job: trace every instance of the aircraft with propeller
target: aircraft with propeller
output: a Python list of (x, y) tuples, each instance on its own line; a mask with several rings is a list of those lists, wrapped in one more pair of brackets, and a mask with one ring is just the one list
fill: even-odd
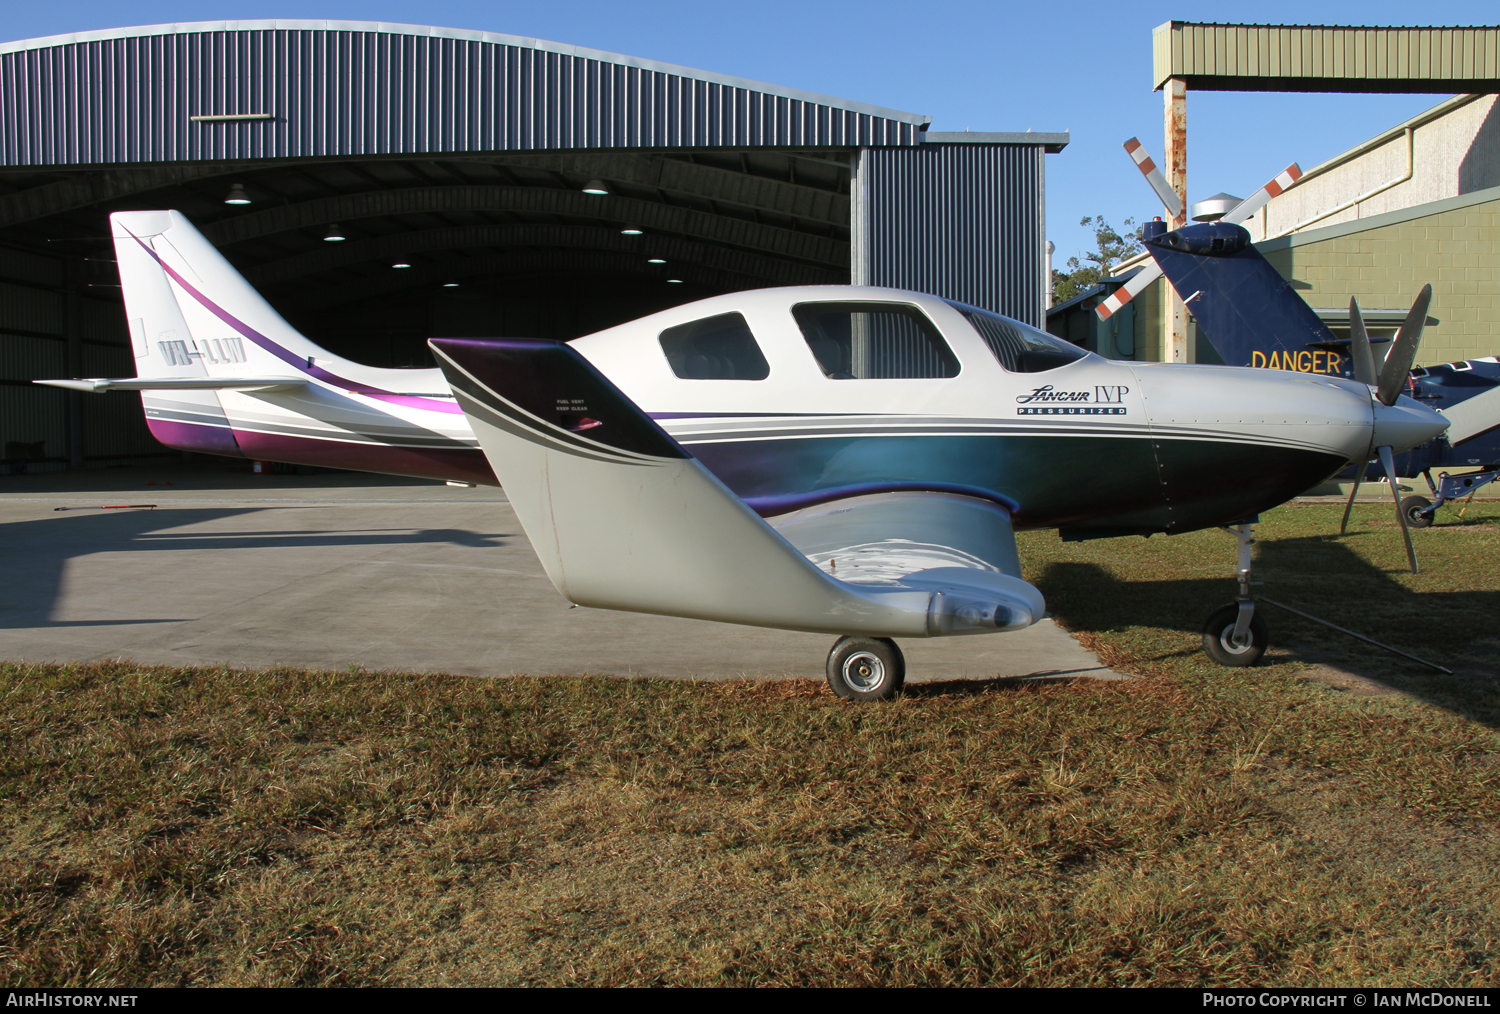
[[(291, 327), (178, 211), (135, 211), (110, 216), (137, 376), (45, 381), (84, 392), (139, 391), (150, 429), (168, 447), (502, 486), (556, 589), (572, 604), (835, 634), (825, 669), (834, 692), (855, 701), (890, 698), (904, 683), (904, 660), (894, 638), (992, 634), (1027, 628), (1045, 615), (1043, 595), (1023, 577), (1014, 531), (1050, 527), (1073, 539), (1228, 529), (1238, 538), (1240, 597), (1208, 617), (1204, 649), (1223, 665), (1252, 665), (1269, 642), (1250, 590), (1252, 527), (1258, 515), (1384, 447), (1395, 454), (1438, 435), (1449, 422), (1422, 404), (1342, 377), (1106, 360), (1018, 321), (936, 296), (877, 287), (811, 286), (735, 292), (676, 307), (567, 343), (526, 339), (430, 339), (439, 369), (389, 371), (333, 356)], [(1188, 236), (1184, 257), (1219, 256)]]
[[(1338, 476), (1354, 480), (1340, 530), (1345, 532), (1354, 500), (1367, 477), (1388, 477), (1413, 573), (1419, 569), (1409, 529), (1429, 526), (1443, 503), (1469, 496), (1500, 475), (1500, 362), (1495, 357), (1412, 368), (1433, 294), (1430, 286), (1423, 287), (1394, 338), (1371, 338), (1356, 298), (1349, 305), (1350, 338), (1341, 340), (1250, 243), (1249, 233), (1238, 224), (1303, 176), (1295, 162), (1249, 198), (1230, 208), (1221, 218), (1168, 233), (1161, 220), (1145, 223), (1140, 238), (1153, 260), (1095, 309), (1101, 320), (1107, 319), (1163, 274), (1188, 305), (1205, 337), (1227, 365), (1347, 377), (1371, 386), (1382, 403), (1392, 405), (1403, 393), (1441, 413), (1451, 423), (1447, 431), (1409, 450), (1375, 448), (1375, 459), (1356, 463)], [(1136, 138), (1123, 145), (1171, 216), (1181, 215), (1183, 206)], [(1396, 479), (1424, 477), (1435, 499), (1401, 495)], [(1432, 476), (1432, 469), (1465, 468), (1465, 474)]]

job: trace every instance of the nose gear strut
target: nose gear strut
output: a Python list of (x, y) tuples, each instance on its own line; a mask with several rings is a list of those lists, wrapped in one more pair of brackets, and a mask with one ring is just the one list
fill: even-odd
[(1235, 537), (1238, 545), (1237, 566), (1238, 594), (1235, 602), (1220, 607), (1212, 613), (1204, 627), (1203, 642), (1205, 653), (1216, 662), (1224, 666), (1239, 667), (1252, 665), (1262, 657), (1269, 643), (1268, 628), (1263, 618), (1258, 614), (1251, 587), (1260, 583), (1252, 580), (1253, 525), (1259, 521), (1258, 516), (1224, 529)]

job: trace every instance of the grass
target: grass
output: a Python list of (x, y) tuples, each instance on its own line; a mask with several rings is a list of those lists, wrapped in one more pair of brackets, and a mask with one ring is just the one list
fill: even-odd
[[(1259, 550), (1267, 594), (1456, 669), (1449, 678), (1380, 657), (1292, 615), (1268, 613), (1276, 652), (1254, 670), (1216, 669), (1196, 649), (1202, 618), (1232, 595), (1232, 541), (1221, 533), (1065, 545), (1052, 532), (1025, 535), (1021, 551), (1055, 614), (1132, 682), (1036, 685), (997, 680), (917, 686), (889, 705), (848, 706), (815, 682), (705, 683), (547, 678), (500, 680), (360, 673), (6, 665), (0, 670), (0, 980), (11, 986), (379, 984), (986, 985), (1500, 985), (1500, 689), (1495, 681), (1500, 505), (1477, 504), (1459, 526), (1416, 533), (1425, 573), (1409, 576), (1389, 509), (1360, 508), (1351, 537), (1337, 539), (1337, 508), (1293, 505), (1268, 515)], [(1328, 674), (1352, 664), (1366, 675), (1342, 692)]]

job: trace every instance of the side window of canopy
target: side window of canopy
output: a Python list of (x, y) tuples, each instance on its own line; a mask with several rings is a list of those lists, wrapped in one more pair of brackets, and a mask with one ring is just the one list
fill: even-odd
[(764, 380), (769, 376), (769, 366), (743, 316), (736, 311), (711, 317), (665, 329), (659, 336), (661, 347), (675, 375), (683, 379)]
[(819, 302), (799, 304), (792, 309), (795, 318), (823, 373), (831, 379), (912, 379), (956, 377), (961, 366), (931, 321), (915, 307), (896, 303)]
[(967, 319), (983, 339), (1003, 368), (1011, 372), (1024, 373), (1039, 373), (1059, 367), (1085, 357), (1089, 353), (1075, 345), (1013, 319), (962, 304), (950, 303)]

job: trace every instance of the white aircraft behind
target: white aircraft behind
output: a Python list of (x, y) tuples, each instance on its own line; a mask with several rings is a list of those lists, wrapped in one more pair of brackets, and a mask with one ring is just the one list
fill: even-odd
[(892, 696), (904, 681), (904, 662), (892, 638), (1004, 632), (1025, 628), (1045, 615), (1042, 594), (1022, 578), (1013, 530), (1060, 527), (1066, 537), (1167, 533), (1234, 525), (1241, 541), (1241, 601), (1216, 611), (1204, 633), (1206, 650), (1225, 665), (1252, 664), (1266, 649), (1265, 627), (1248, 595), (1249, 521), (1382, 446), (1408, 449), (1444, 431), (1444, 417), (1406, 398), (1385, 406), (1364, 383), (1309, 374), (1109, 361), (1011, 319), (928, 295), (876, 287), (816, 286), (737, 292), (674, 308), (575, 341), (432, 339), (440, 370), (379, 370), (332, 356), (292, 329), (179, 212), (146, 210), (111, 216), (138, 377), (42, 382), (85, 391), (139, 390), (151, 432), (169, 447), (270, 460), (502, 485), (551, 579), (566, 599), (581, 605), (839, 634), (828, 660), (829, 683), (843, 697), (868, 700)]

